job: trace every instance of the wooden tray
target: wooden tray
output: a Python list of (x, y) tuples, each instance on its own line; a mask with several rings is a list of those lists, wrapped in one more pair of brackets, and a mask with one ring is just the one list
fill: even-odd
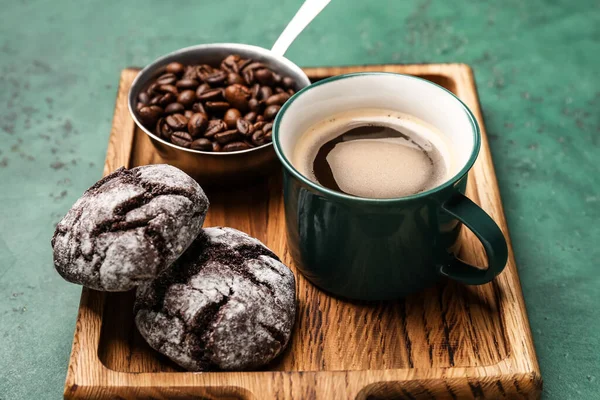
[[(135, 329), (132, 314), (133, 293), (102, 293), (87, 289), (83, 290), (64, 393), (65, 398), (185, 398), (196, 397), (212, 399), (390, 399), (539, 398), (542, 384), (514, 259), (511, 248), (507, 268), (494, 282), (480, 287), (468, 287), (448, 281), (402, 301), (371, 304), (342, 301), (328, 296), (314, 287), (297, 272), (286, 246), (280, 176), (274, 176), (250, 189), (225, 192), (208, 191), (211, 205), (205, 226), (232, 226), (258, 238), (277, 253), (296, 274), (299, 306), (296, 325), (289, 348), (279, 359), (262, 371), (193, 373), (183, 372), (174, 364), (149, 348)], [(416, 75), (440, 84), (457, 94), (473, 111), (482, 128), (482, 149), (469, 180), (468, 195), (492, 216), (508, 237), (508, 233), (472, 72), (468, 66), (459, 64), (434, 65), (392, 65), (305, 69), (312, 80), (349, 72), (386, 71)], [(138, 70), (127, 69), (122, 72), (104, 171), (104, 175), (121, 166), (132, 167), (161, 161), (146, 136), (136, 128), (127, 109), (127, 92)], [(480, 243), (465, 228), (461, 257), (479, 265), (486, 262)]]

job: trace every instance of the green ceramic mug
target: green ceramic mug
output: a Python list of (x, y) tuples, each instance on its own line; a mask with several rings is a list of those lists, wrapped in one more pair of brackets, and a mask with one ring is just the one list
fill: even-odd
[[(489, 282), (504, 269), (507, 259), (507, 244), (499, 227), (484, 211), (464, 195), (469, 171), (476, 160), (480, 146), (480, 132), (476, 120), (468, 108), (449, 91), (428, 81), (411, 76), (385, 73), (360, 73), (332, 77), (318, 82), (298, 92), (280, 110), (273, 127), (273, 141), (276, 152), (283, 165), (284, 198), (288, 245), (299, 270), (313, 283), (328, 292), (351, 299), (376, 300), (399, 298), (432, 285), (444, 276), (464, 283), (477, 285)], [(366, 108), (390, 109), (412, 115), (438, 128), (450, 144), (457, 161), (452, 177), (437, 187), (418, 194), (392, 199), (373, 199), (357, 197), (334, 191), (313, 182), (298, 172), (290, 161), (298, 138), (312, 125), (340, 112)], [(487, 254), (488, 269), (480, 269), (462, 262), (453, 252), (463, 223), (479, 238)]]

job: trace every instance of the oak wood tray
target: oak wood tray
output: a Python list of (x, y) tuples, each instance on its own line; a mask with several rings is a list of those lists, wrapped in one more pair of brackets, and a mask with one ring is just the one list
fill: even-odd
[[(83, 289), (64, 394), (67, 399), (134, 398), (273, 399), (398, 399), (539, 398), (542, 384), (511, 245), (507, 269), (490, 284), (472, 288), (448, 281), (401, 301), (374, 303), (347, 302), (328, 296), (314, 287), (297, 272), (286, 247), (280, 177), (278, 173), (250, 189), (207, 192), (212, 204), (205, 225), (232, 226), (260, 239), (284, 260), (296, 274), (299, 307), (295, 329), (290, 345), (284, 354), (262, 371), (193, 373), (185, 372), (150, 348), (136, 331), (132, 315), (133, 293), (103, 293)], [(468, 66), (459, 64), (385, 65), (305, 69), (312, 81), (343, 73), (367, 71), (385, 71), (416, 75), (440, 84), (458, 95), (473, 111), (482, 129), (482, 150), (470, 176), (467, 194), (493, 217), (508, 238), (508, 233), (472, 71)], [(127, 109), (127, 92), (138, 70), (127, 69), (122, 72), (104, 171), (105, 175), (121, 166), (129, 167), (161, 162), (147, 137), (135, 127)], [(462, 238), (462, 258), (479, 265), (485, 264), (485, 255), (479, 242), (465, 228)]]

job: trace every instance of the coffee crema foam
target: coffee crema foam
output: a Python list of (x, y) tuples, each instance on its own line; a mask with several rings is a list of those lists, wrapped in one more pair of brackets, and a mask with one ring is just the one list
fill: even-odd
[[(371, 198), (394, 198), (419, 193), (438, 186), (447, 180), (454, 169), (455, 162), (448, 139), (435, 127), (413, 116), (394, 111), (379, 109), (358, 109), (337, 114), (310, 127), (299, 139), (295, 146), (291, 161), (299, 172), (314, 182), (335, 190), (360, 197)], [(325, 173), (322, 167), (324, 162), (325, 154), (327, 167)], [(341, 138), (348, 133), (351, 138)]]

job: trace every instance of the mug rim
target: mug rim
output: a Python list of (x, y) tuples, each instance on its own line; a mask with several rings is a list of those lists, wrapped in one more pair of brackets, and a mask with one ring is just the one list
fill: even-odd
[[(428, 80), (412, 75), (387, 72), (357, 72), (333, 76), (320, 80), (298, 91), (282, 106), (275, 119), (273, 127), (273, 146), (277, 156), (282, 164), (292, 175), (319, 193), (324, 195), (342, 200), (362, 201), (368, 203), (393, 203), (425, 198), (430, 195), (441, 191), (453, 185), (465, 175), (472, 167), (478, 156), (481, 145), (481, 132), (475, 116), (462, 100), (446, 88)], [(401, 77), (418, 80), (441, 89), (459, 102), (471, 125), (473, 137), (473, 145), (469, 158), (462, 168), (453, 176), (438, 186), (422, 192), (406, 196), (390, 198), (370, 198), (351, 195), (333, 190), (312, 181), (298, 171), (283, 153), (280, 142), (280, 124), (286, 112), (292, 103), (305, 93), (316, 87), (336, 81), (351, 78), (368, 76), (390, 76)]]

